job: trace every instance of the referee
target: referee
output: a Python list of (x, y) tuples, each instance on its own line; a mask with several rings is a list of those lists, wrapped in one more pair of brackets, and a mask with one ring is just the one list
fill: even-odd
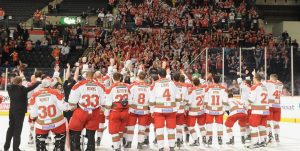
[(10, 98), (9, 120), (9, 126), (7, 131), (6, 140), (4, 147), (4, 151), (8, 151), (10, 147), (12, 137), (13, 139), (13, 151), (20, 151), (19, 147), (20, 143), (21, 132), (22, 132), (24, 118), (27, 111), (27, 107), (28, 103), (27, 98), (27, 93), (32, 90), (36, 88), (40, 83), (41, 82), (37, 82), (33, 85), (29, 87), (26, 87), (22, 86), (22, 79), (19, 75), (13, 79), (12, 85), (9, 85), (7, 90)]

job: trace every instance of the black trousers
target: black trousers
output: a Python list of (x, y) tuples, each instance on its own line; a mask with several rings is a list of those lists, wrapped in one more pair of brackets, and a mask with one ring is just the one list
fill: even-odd
[(64, 116), (65, 118), (66, 116), (68, 123), (69, 123), (72, 116), (73, 115), (73, 111), (65, 111), (63, 112)]
[(20, 150), (19, 147), (21, 139), (21, 133), (22, 131), (25, 114), (26, 113), (21, 113), (11, 112), (10, 110), (9, 115), (9, 125), (6, 136), (6, 141), (4, 147), (5, 150), (8, 150), (10, 147), (11, 141), (13, 137), (13, 151), (18, 151)]

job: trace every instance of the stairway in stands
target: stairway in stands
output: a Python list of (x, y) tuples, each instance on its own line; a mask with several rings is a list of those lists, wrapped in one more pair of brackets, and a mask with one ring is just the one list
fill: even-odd
[(32, 17), (32, 16), (36, 10), (37, 9), (41, 9), (47, 5), (49, 1), (45, 0), (0, 0), (0, 7), (4, 9), (7, 16), (12, 16), (12, 19), (1, 20), (0, 23), (1, 26), (7, 25), (11, 27), (12, 26), (16, 27), (18, 23), (26, 21), (28, 18)]

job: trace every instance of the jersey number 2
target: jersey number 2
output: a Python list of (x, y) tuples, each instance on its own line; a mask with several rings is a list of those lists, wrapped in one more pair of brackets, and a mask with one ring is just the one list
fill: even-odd
[(198, 96), (197, 98), (196, 96), (196, 100), (199, 102), (197, 102), (197, 106), (201, 106), (203, 103), (203, 96)]

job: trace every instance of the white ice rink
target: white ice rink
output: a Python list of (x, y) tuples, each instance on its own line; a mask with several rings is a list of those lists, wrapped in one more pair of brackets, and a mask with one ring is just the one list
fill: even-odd
[[(300, 151), (300, 124), (288, 123), (281, 123), (281, 131), (280, 136), (281, 142), (278, 144), (275, 143), (265, 148), (253, 149), (251, 150), (264, 151), (268, 150), (273, 151)], [(240, 138), (238, 135), (239, 128), (234, 129), (236, 136), (235, 139), (235, 145), (233, 146), (222, 145), (222, 146), (217, 145), (216, 138), (214, 138), (213, 147), (210, 148), (204, 147), (201, 143), (200, 147), (190, 147), (187, 145), (180, 149), (177, 148), (176, 150), (186, 150), (197, 151), (216, 150), (214, 151), (220, 150), (224, 151), (245, 150), (250, 150), (245, 148), (240, 142)], [(20, 149), (23, 149), (27, 151), (34, 151), (35, 149), (34, 147), (27, 144), (28, 143), (29, 129), (29, 125), (27, 121), (27, 116), (24, 122), (24, 127), (22, 132), (22, 136)], [(0, 140), (1, 150), (3, 150), (3, 146), (5, 142), (6, 132), (8, 125), (8, 116), (0, 116), (0, 133), (1, 135)], [(111, 145), (112, 145), (111, 141), (111, 137), (106, 130), (103, 136), (104, 137), (101, 143), (101, 147), (96, 150), (102, 151), (112, 150)], [(150, 148), (142, 150), (158, 150), (156, 146), (151, 143)], [(133, 143), (133, 149), (129, 150), (135, 150), (137, 143), (137, 139), (135, 136)], [(150, 142), (152, 142), (154, 138), (153, 132), (150, 138)], [(223, 140), (224, 144), (227, 139), (225, 131), (224, 132), (225, 135)], [(165, 149), (168, 150), (167, 143)]]

